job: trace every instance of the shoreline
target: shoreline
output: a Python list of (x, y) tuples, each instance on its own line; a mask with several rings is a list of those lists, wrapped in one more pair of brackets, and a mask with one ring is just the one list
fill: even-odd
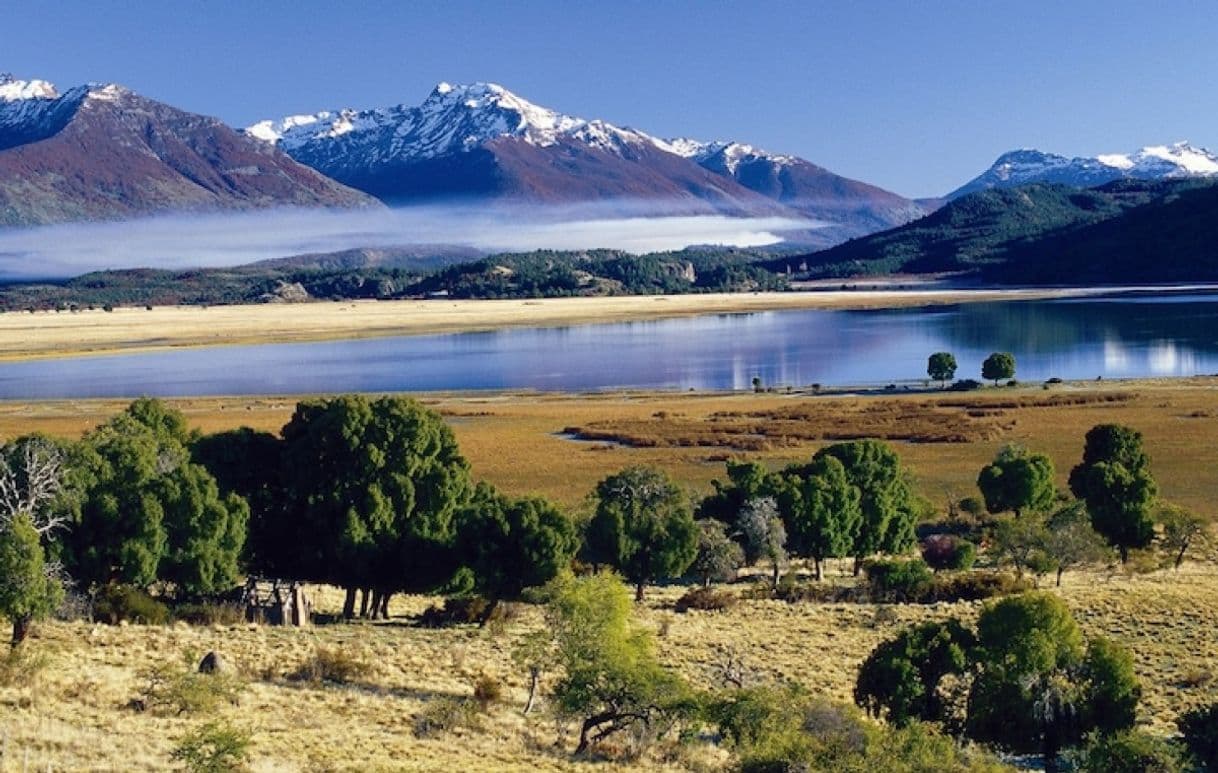
[(487, 300), (372, 300), (221, 306), (183, 306), (64, 312), (49, 311), (0, 313), (0, 363), (221, 346), (298, 343), (477, 332), (516, 327), (545, 327), (652, 320), (714, 314), (793, 310), (836, 310), (900, 308), (994, 301), (1044, 300), (1139, 292), (1170, 292), (1206, 287), (1198, 284), (1167, 287), (1095, 287), (1073, 288), (827, 290), (762, 293), (736, 293)]

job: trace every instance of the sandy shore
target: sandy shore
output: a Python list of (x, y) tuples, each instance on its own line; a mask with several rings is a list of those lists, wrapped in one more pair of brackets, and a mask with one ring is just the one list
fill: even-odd
[(876, 308), (1000, 300), (1022, 300), (1100, 294), (1112, 288), (1078, 289), (932, 290), (878, 290), (539, 299), (527, 300), (445, 300), (359, 301), (205, 307), (120, 308), (113, 311), (10, 313), (0, 315), (0, 361), (222, 345), (316, 341), (460, 332), (518, 326), (552, 326), (764, 310)]

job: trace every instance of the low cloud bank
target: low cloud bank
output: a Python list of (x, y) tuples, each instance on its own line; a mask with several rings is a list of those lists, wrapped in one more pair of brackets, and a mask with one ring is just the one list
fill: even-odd
[(760, 246), (783, 241), (783, 233), (820, 227), (817, 222), (779, 217), (738, 218), (720, 215), (642, 215), (640, 207), (593, 205), (585, 207), (457, 207), (423, 206), (389, 210), (333, 211), (286, 209), (255, 212), (161, 216), (123, 222), (72, 224), (0, 231), (0, 280), (67, 277), (98, 270), (133, 268), (177, 269), (232, 266), (300, 254), (337, 252), (345, 249), (444, 244), (490, 251), (565, 250), (607, 248), (643, 253), (703, 244)]

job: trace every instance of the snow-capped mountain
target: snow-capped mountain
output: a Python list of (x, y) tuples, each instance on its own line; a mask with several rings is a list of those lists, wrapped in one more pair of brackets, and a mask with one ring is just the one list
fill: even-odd
[(287, 205), (310, 206), (374, 206), (376, 201), (327, 178), (276, 149), (233, 130), (216, 119), (188, 113), (144, 97), (116, 84), (87, 84), (60, 93), (50, 82), (35, 80), (23, 81), (5, 74), (0, 77), (0, 226), (117, 218), (171, 210), (239, 209)]
[(1218, 155), (1203, 148), (1196, 148), (1186, 141), (1164, 146), (1148, 146), (1129, 154), (1105, 154), (1087, 158), (1073, 158), (1027, 149), (1005, 153), (984, 173), (948, 195), (951, 199), (979, 190), (997, 187), (1010, 187), (1032, 183), (1053, 183), (1083, 187), (1091, 187), (1122, 179), (1163, 179), (1218, 176)]
[(817, 239), (829, 243), (901, 223), (923, 213), (916, 205), (894, 194), (835, 175), (799, 158), (772, 154), (738, 143), (664, 139), (638, 130), (564, 114), (529, 102), (495, 83), (478, 83), (456, 86), (441, 82), (420, 105), (367, 110), (334, 110), (260, 122), (246, 129), (246, 134), (277, 145), (298, 160), (341, 182), (393, 203), (442, 198), (517, 199), (560, 203), (636, 199), (662, 202), (665, 212), (721, 212), (731, 214), (803, 214), (831, 224)]

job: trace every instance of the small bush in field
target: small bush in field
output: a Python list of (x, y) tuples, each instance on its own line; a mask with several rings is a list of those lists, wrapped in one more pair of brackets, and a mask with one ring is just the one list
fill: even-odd
[(875, 602), (917, 602), (926, 599), (934, 580), (933, 574), (925, 562), (920, 559), (879, 559), (866, 562), (864, 566), (869, 589)]
[(44, 652), (36, 652), (33, 648), (26, 646), (19, 646), (8, 650), (0, 656), (0, 687), (23, 686), (28, 686), (34, 683), (38, 677), (47, 667), (50, 661)]
[(250, 733), (221, 722), (209, 722), (184, 736), (171, 753), (171, 758), (183, 764), (187, 770), (193, 773), (228, 773), (245, 769), (249, 759)]
[(339, 647), (330, 648), (319, 645), (311, 656), (305, 659), (295, 671), (289, 674), (288, 678), (297, 681), (303, 681), (315, 683), (347, 684), (367, 675), (371, 670), (370, 664)]
[(93, 602), (93, 611), (94, 619), (100, 622), (115, 625), (124, 621), (132, 623), (151, 625), (164, 625), (170, 622), (172, 616), (168, 607), (140, 589), (128, 585), (108, 584), (99, 590)]
[(1026, 579), (1021, 579), (1011, 574), (1002, 572), (971, 571), (935, 578), (931, 590), (934, 601), (950, 602), (959, 601), (975, 601), (1024, 592), (1033, 588), (1033, 583)]
[(1072, 756), (1073, 768), (1081, 773), (1173, 773), (1190, 769), (1184, 752), (1178, 744), (1142, 731), (1132, 730), (1123, 730), (1112, 733), (1097, 733), (1088, 738), (1086, 745)]
[(922, 558), (935, 571), (953, 571), (966, 570), (972, 567), (976, 556), (976, 548), (974, 544), (957, 536), (946, 534), (937, 534), (927, 537), (922, 543)]
[(458, 729), (469, 728), (477, 728), (480, 724), (478, 716), (478, 705), (474, 700), (455, 698), (441, 698), (428, 703), (414, 719), (413, 730), (416, 737), (423, 738), (435, 737)]
[(209, 626), (214, 625), (221, 625), (228, 626), (241, 624), (245, 622), (245, 608), (238, 604), (205, 602), (203, 603), (178, 605), (173, 612), (175, 618), (193, 625)]
[(209, 713), (224, 704), (236, 704), (244, 684), (237, 676), (229, 673), (199, 673), (193, 666), (194, 658), (190, 657), (180, 664), (160, 663), (145, 669), (142, 674), (146, 684), (140, 697), (133, 703), (141, 708), (162, 710), (178, 714), (191, 713)]
[[(474, 596), (472, 597), (453, 597), (445, 599), (442, 606), (431, 605), (415, 619), (419, 626), (429, 628), (440, 628), (454, 625), (480, 623), (490, 603), (484, 598)], [(500, 620), (515, 613), (513, 605), (501, 603), (496, 606), (488, 623)]]
[(486, 712), (492, 704), (499, 702), (503, 698), (504, 690), (501, 680), (491, 675), (482, 674), (475, 680), (473, 696), (482, 712)]
[(730, 592), (706, 587), (698, 587), (688, 590), (675, 604), (675, 611), (680, 612), (685, 612), (689, 610), (714, 611), (729, 609), (737, 603), (738, 599), (736, 595)]

